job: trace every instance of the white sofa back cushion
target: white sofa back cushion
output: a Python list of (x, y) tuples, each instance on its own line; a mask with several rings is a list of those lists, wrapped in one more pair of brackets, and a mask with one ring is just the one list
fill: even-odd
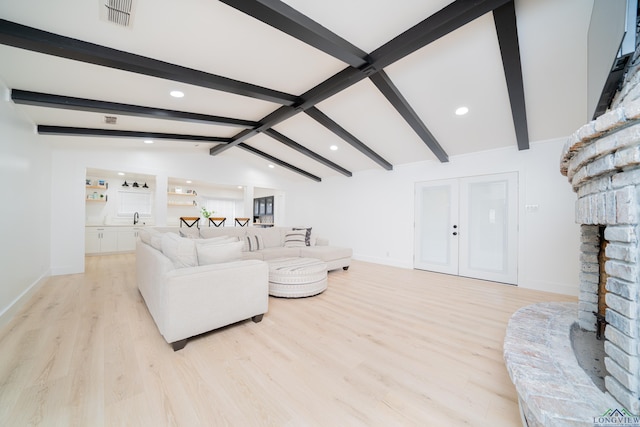
[(242, 259), (242, 250), (244, 242), (236, 240), (238, 239), (234, 237), (227, 240), (210, 239), (194, 240), (196, 244), (196, 249), (199, 265), (205, 265), (235, 261)]
[(175, 268), (194, 267), (198, 265), (198, 259), (194, 239), (183, 238), (174, 233), (164, 233), (162, 237), (162, 253), (170, 259), (175, 267)]

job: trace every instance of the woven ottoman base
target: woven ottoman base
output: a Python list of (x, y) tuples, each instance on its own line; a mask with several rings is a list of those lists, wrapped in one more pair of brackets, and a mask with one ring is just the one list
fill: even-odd
[(269, 267), (269, 295), (278, 297), (295, 298), (306, 297), (316, 295), (324, 291), (327, 287), (327, 264), (320, 260), (312, 258), (281, 258), (268, 261)]

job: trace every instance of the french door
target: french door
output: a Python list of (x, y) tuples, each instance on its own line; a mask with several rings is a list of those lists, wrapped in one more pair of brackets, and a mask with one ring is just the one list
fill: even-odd
[(417, 183), (415, 190), (415, 233), (414, 268), (421, 269), (512, 284), (517, 284), (517, 237), (518, 217), (517, 213), (518, 181), (517, 172)]

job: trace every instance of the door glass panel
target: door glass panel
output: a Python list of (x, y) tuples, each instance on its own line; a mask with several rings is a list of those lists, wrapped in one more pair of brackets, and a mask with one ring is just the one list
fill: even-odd
[(507, 268), (507, 245), (508, 225), (507, 198), (507, 181), (495, 181), (491, 182), (469, 183), (468, 214), (467, 234), (468, 240), (468, 267), (473, 270), (480, 270), (504, 273)]
[(421, 222), (420, 251), (420, 261), (435, 264), (450, 264), (450, 241), (449, 230), (451, 203), (451, 191), (448, 185), (434, 187), (422, 188), (421, 207), (422, 217), (420, 218)]

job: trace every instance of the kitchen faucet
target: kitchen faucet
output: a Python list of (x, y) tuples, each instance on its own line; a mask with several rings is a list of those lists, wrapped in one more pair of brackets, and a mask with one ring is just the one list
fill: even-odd
[(140, 213), (136, 212), (134, 214), (133, 220), (133, 224), (136, 225), (139, 221), (139, 214)]

